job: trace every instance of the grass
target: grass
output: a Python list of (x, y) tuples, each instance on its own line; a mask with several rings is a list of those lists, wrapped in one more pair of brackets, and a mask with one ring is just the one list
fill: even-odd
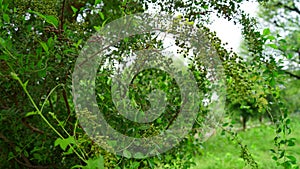
[[(245, 166), (245, 163), (241, 157), (240, 159), (241, 150), (239, 146), (229, 140), (227, 136), (222, 136), (219, 131), (215, 136), (212, 137), (203, 144), (203, 155), (196, 156), (196, 166), (193, 167), (193, 169), (247, 169), (252, 167)], [(242, 139), (244, 144), (246, 144), (250, 152), (254, 158), (258, 165), (260, 169), (275, 169), (280, 167), (276, 166), (276, 162), (272, 158), (272, 154), (269, 149), (274, 148), (274, 143), (275, 131), (274, 126), (261, 126), (259, 127), (249, 129), (244, 132), (239, 132), (238, 134)], [(300, 114), (291, 116), (291, 120), (292, 134), (287, 137), (290, 138), (296, 138), (296, 145), (287, 149), (287, 153), (296, 157), (298, 165), (300, 164)]]

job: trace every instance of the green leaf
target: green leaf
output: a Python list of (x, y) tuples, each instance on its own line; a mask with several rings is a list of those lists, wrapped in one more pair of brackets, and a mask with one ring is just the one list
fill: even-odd
[(109, 18), (108, 18), (102, 23), (102, 27), (104, 27), (107, 21), (109, 21)]
[(10, 23), (10, 20), (9, 15), (4, 13), (3, 15), (3, 19), (6, 23)]
[(221, 126), (225, 127), (229, 125), (229, 123), (225, 123)]
[(7, 56), (9, 55), (0, 55), (0, 60), (4, 60), (7, 61), (9, 57)]
[(239, 107), (242, 109), (250, 109), (252, 107), (248, 106), (242, 105)]
[(140, 162), (135, 162), (137, 161), (133, 162), (130, 166), (130, 169), (138, 169), (139, 165), (140, 167)]
[(10, 4), (6, 3), (2, 5), (4, 6), (2, 8), (4, 12), (8, 11), (8, 7), (9, 5)]
[(284, 150), (280, 153), (279, 158), (280, 159), (285, 156), (285, 151)]
[(127, 0), (123, 0), (122, 5), (122, 6), (126, 6), (127, 2)]
[(16, 152), (19, 153), (22, 151), (20, 147), (16, 146), (15, 149)]
[(267, 38), (271, 41), (275, 40), (276, 38), (273, 36), (268, 36)]
[(105, 20), (104, 14), (101, 12), (99, 12), (100, 18), (103, 20)]
[(209, 8), (208, 5), (204, 5), (203, 7), (202, 5), (203, 9), (208, 9)]
[(13, 152), (9, 152), (8, 156), (8, 160), (10, 160), (16, 157)]
[(47, 41), (47, 46), (50, 48), (52, 48), (54, 45), (55, 44), (53, 38), (51, 36)]
[(285, 156), (289, 159), (290, 159), (293, 164), (295, 164), (297, 160), (294, 156)]
[(65, 152), (63, 152), (63, 155), (68, 155), (73, 154), (73, 150), (74, 149), (70, 148)]
[(44, 69), (38, 72), (38, 76), (41, 78), (46, 77), (47, 71), (48, 70)]
[(32, 154), (34, 159), (38, 160), (38, 162), (41, 162), (43, 160), (43, 156), (42, 155), (38, 153), (33, 153), (35, 154)]
[(267, 28), (263, 30), (263, 35), (266, 36), (270, 34), (271, 32), (269, 28)]
[(104, 169), (104, 160), (102, 156), (99, 157), (94, 159), (89, 158), (91, 159), (88, 159), (87, 164), (87, 166), (83, 168), (92, 169)]
[(288, 47), (287, 45), (281, 45), (280, 48), (281, 46), (281, 50), (285, 51), (289, 48)]
[(287, 145), (291, 147), (296, 145), (294, 141), (292, 140), (287, 140)]
[(272, 153), (276, 153), (274, 149), (270, 149), (270, 150)]
[(123, 156), (127, 158), (131, 158), (131, 153), (127, 150), (125, 149), (123, 152)]
[(107, 142), (109, 146), (114, 147), (118, 144), (117, 141), (113, 140), (108, 140)]
[(111, 85), (112, 79), (110, 77), (107, 81), (107, 85)]
[(48, 23), (52, 25), (57, 29), (58, 25), (59, 25), (59, 21), (58, 20), (55, 16), (51, 15), (44, 15), (38, 12), (30, 10), (27, 11), (30, 13), (31, 13), (35, 14), (43, 19)]
[(288, 53), (290, 54), (287, 54), (287, 59), (292, 59), (293, 58), (293, 54), (292, 53)]
[(74, 47), (77, 48), (78, 48), (81, 43), (82, 43), (82, 39), (81, 38), (78, 42), (73, 44)]
[(278, 49), (278, 46), (275, 44), (269, 44), (265, 45), (268, 46), (274, 49)]
[(127, 37), (126, 38), (125, 36), (124, 41), (126, 44), (129, 40), (129, 38)]
[(76, 7), (72, 6), (71, 7), (71, 8), (73, 12), (73, 16), (75, 16), (78, 10)]
[(56, 29), (58, 27), (59, 23), (58, 19), (54, 16), (52, 15), (48, 15), (50, 16), (46, 16), (46, 23), (47, 21), (50, 25), (51, 23)]
[(134, 158), (139, 158), (137, 159), (145, 158), (144, 154), (140, 152), (138, 152), (134, 154)]
[(53, 119), (57, 119), (56, 115), (52, 112), (48, 112), (48, 114), (52, 116)]
[(61, 149), (65, 151), (68, 145), (73, 144), (75, 144), (75, 140), (73, 136), (71, 136), (65, 139), (61, 139), (61, 138), (56, 139), (55, 143), (54, 144), (55, 146), (59, 145), (61, 148)]
[(32, 13), (37, 15), (38, 16), (42, 18), (44, 18), (46, 17), (42, 14), (38, 12), (30, 10), (27, 11), (30, 13)]
[(288, 42), (284, 39), (280, 39), (279, 42), (282, 43), (286, 43)]
[(62, 56), (58, 54), (56, 54), (55, 57), (58, 63), (60, 63), (62, 59)]
[(94, 6), (95, 5), (99, 4), (102, 0), (95, 0)]
[(100, 26), (94, 26), (94, 28), (97, 32), (101, 30), (102, 27)]
[(19, 78), (16, 73), (12, 72), (11, 71), (11, 75), (13, 79), (18, 80), (19, 80)]
[(31, 112), (26, 113), (25, 117), (32, 116), (33, 115), (37, 115), (38, 113), (33, 111)]
[(42, 41), (39, 42), (46, 53), (49, 54), (49, 49), (46, 43), (44, 42), (40, 42)]
[(0, 44), (1, 46), (6, 47), (6, 41), (2, 38), (0, 36)]
[(285, 169), (292, 169), (292, 166), (290, 162), (288, 161), (286, 161), (281, 164)]
[(162, 119), (161, 118), (157, 118), (156, 122), (159, 124), (163, 123), (162, 122)]
[(270, 82), (269, 80), (269, 83), (271, 87), (275, 87), (275, 85), (276, 83), (274, 78), (271, 78)]
[(23, 152), (24, 156), (28, 158), (29, 156), (28, 152), (25, 150)]
[(149, 129), (150, 125), (146, 124), (144, 125), (142, 125), (138, 128), (141, 130), (145, 130)]

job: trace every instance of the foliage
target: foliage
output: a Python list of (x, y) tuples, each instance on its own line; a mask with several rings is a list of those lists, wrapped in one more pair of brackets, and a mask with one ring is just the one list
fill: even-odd
[[(189, 168), (193, 163), (192, 157), (200, 151), (201, 141), (195, 136), (203, 126), (196, 124), (193, 129), (178, 146), (164, 154), (149, 158), (139, 159), (133, 159), (133, 155), (124, 150), (124, 157), (117, 156), (104, 150), (86, 135), (76, 116), (70, 92), (71, 88), (71, 75), (78, 54), (87, 39), (95, 32), (99, 30), (107, 23), (125, 15), (142, 12), (148, 8), (151, 2), (160, 11), (164, 11), (168, 13), (181, 12), (187, 20), (186, 24), (194, 24), (205, 32), (209, 43), (215, 48), (225, 70), (228, 93), (227, 112), (231, 119), (231, 110), (237, 110), (246, 116), (258, 116), (269, 111), (270, 101), (266, 97), (272, 95), (280, 107), (281, 115), (277, 122), (278, 128), (275, 143), (277, 147), (274, 151), (274, 157), (279, 163), (287, 168), (295, 163), (293, 156), (285, 155), (283, 146), (288, 146), (295, 140), (285, 138), (286, 133), (290, 133), (288, 114), (281, 102), (280, 94), (277, 83), (282, 78), (278, 74), (279, 70), (272, 59), (266, 64), (260, 63), (267, 40), (276, 40), (269, 35), (267, 30), (260, 34), (255, 28), (255, 19), (249, 17), (240, 7), (241, 1), (228, 0), (224, 1), (154, 1), (150, 0), (138, 1), (83, 0), (77, 1), (64, 0), (36, 1), (17, 0), (13, 1), (0, 0), (0, 11), (2, 18), (0, 18), (0, 52), (1, 72), (0, 129), (1, 168), (105, 168)], [(180, 107), (181, 99), (179, 95), (179, 89), (173, 78), (162, 71), (156, 70), (150, 70), (144, 71), (137, 75), (131, 84), (130, 97), (140, 109), (145, 110), (149, 107), (149, 100), (143, 98), (155, 89), (164, 90), (171, 101), (165, 114), (150, 125), (137, 124), (120, 117), (111, 100), (110, 90), (112, 70), (107, 68), (98, 69), (96, 83), (97, 99), (99, 108), (103, 111), (110, 124), (121, 132), (138, 137), (146, 137), (154, 135), (164, 128), (168, 128)], [(217, 12), (219, 17), (223, 17), (243, 26), (242, 30), (249, 50), (249, 55), (254, 58), (252, 62), (248, 63), (232, 51), (228, 51), (214, 33), (204, 26), (209, 20), (209, 14), (212, 10)], [(122, 55), (130, 49), (138, 50), (150, 48), (160, 48), (162, 43), (151, 38), (151, 34), (122, 41), (116, 46), (119, 50), (114, 51), (118, 57), (109, 59), (123, 61)], [(207, 69), (202, 69), (203, 65), (200, 57), (194, 55), (189, 66), (194, 75), (200, 90), (209, 93), (209, 87), (210, 83), (207, 77)], [(229, 136), (239, 144), (243, 152), (245, 162), (255, 168), (257, 164), (245, 145), (241, 143), (235, 133), (229, 132)], [(197, 120), (202, 121), (209, 110), (202, 105)], [(279, 48), (277, 44), (268, 46), (275, 48)], [(282, 134), (282, 139), (278, 136)]]
[(295, 112), (295, 113), (300, 111), (299, 108), (300, 103), (299, 96), (299, 90), (300, 82), (296, 80), (290, 80), (286, 86), (286, 87), (282, 92), (283, 97), (284, 95), (285, 102), (287, 106), (287, 107), (291, 112)]
[(272, 32), (269, 33), (277, 46), (276, 48), (279, 52), (279, 56), (284, 56), (281, 58), (286, 61), (285, 65), (289, 66), (285, 72), (285, 73), (290, 76), (299, 80), (300, 78), (296, 71), (299, 70), (300, 57), (300, 53), (299, 51), (300, 47), (299, 34), (299, 29), (300, 3), (296, 0), (287, 0), (281, 1), (273, 0), (275, 1), (270, 1), (263, 3), (261, 7), (260, 6), (259, 17), (264, 20), (262, 21), (267, 25), (272, 27)]

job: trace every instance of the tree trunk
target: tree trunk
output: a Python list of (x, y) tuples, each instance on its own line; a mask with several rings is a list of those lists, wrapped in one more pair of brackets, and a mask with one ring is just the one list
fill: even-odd
[(260, 116), (259, 118), (259, 122), (262, 123), (263, 123), (263, 116)]
[(243, 132), (244, 131), (246, 130), (246, 126), (247, 118), (244, 116), (240, 116), (240, 120), (242, 124), (243, 128)]

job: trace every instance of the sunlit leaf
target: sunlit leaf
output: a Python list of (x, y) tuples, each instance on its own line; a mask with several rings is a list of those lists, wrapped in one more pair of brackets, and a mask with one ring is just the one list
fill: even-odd
[(99, 12), (99, 15), (102, 20), (105, 20), (104, 14), (101, 12)]
[(10, 23), (10, 20), (9, 15), (4, 13), (3, 15), (3, 19), (6, 23)]
[(58, 27), (59, 23), (58, 19), (54, 16), (52, 15), (48, 15), (50, 16), (46, 16), (46, 23), (47, 21), (50, 25), (51, 23), (56, 29)]
[(268, 44), (266, 45), (274, 49), (278, 49), (278, 46), (275, 44)]
[(104, 160), (102, 156), (99, 157), (94, 159), (91, 158), (89, 160), (88, 158), (87, 165), (85, 168), (90, 169), (104, 169)]
[(266, 36), (270, 34), (271, 32), (269, 28), (267, 28), (263, 30), (263, 35)]
[(48, 23), (52, 25), (57, 29), (57, 28), (59, 24), (59, 22), (56, 16), (50, 15), (44, 15), (38, 12), (30, 10), (27, 11), (30, 13), (31, 13), (35, 14), (43, 19)]
[(40, 40), (40, 43), (42, 47), (47, 54), (49, 54), (49, 49), (46, 43), (45, 42), (41, 42)]
[(61, 149), (65, 151), (68, 145), (73, 144), (75, 144), (75, 140), (73, 136), (71, 136), (65, 139), (60, 138), (56, 139), (55, 143), (54, 144), (55, 146), (59, 146), (58, 145), (62, 148)]

